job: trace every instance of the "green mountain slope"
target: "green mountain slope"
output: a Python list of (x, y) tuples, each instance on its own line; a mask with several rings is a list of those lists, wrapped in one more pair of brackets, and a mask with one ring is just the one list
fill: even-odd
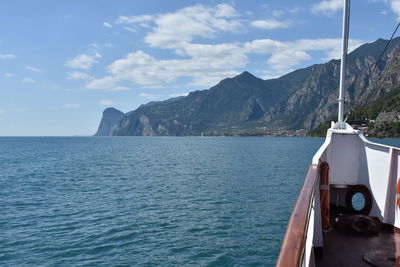
[[(355, 109), (348, 114), (347, 115), (347, 122), (355, 128), (363, 130), (366, 135), (373, 137), (400, 137), (400, 88), (396, 88), (374, 101), (361, 107)], [(307, 133), (310, 136), (325, 136), (327, 130), (330, 126), (330, 122), (328, 122)]]

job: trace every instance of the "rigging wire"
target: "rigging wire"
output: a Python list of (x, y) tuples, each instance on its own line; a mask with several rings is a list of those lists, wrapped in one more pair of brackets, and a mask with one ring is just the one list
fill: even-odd
[(375, 63), (374, 67), (371, 72), (369, 76), (369, 78), (371, 78), (377, 66), (381, 60), (386, 51), (390, 44), (392, 40), (400, 25), (400, 21), (397, 25), (397, 26), (391, 36), (391, 37), (388, 42), (385, 48), (382, 53), (378, 59)]
[[(368, 80), (370, 80), (377, 66), (381, 60), (389, 46), (393, 38), (400, 26), (400, 22), (399, 22), (396, 27), (390, 38), (383, 51), (376, 62), (375, 62), (374, 66), (372, 70), (369, 74)], [(347, 117), (349, 116), (351, 111), (348, 111), (348, 113)], [(357, 80), (358, 77), (357, 76), (355, 80)]]

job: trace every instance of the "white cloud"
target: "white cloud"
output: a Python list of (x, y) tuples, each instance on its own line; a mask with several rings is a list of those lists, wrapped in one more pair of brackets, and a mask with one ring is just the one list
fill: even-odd
[(169, 94), (169, 97), (174, 97), (172, 98), (179, 97), (184, 97), (189, 95), (189, 93), (172, 93), (174, 94)]
[[(397, 20), (399, 21), (400, 19), (400, 0), (369, 0), (373, 3), (382, 2), (389, 6), (392, 12), (398, 16)], [(387, 11), (385, 10), (384, 10), (380, 12), (383, 15), (387, 15)]]
[(109, 76), (104, 77), (99, 79), (94, 79), (88, 83), (85, 87), (87, 89), (101, 89), (109, 91), (121, 91), (132, 90), (128, 87), (124, 86), (119, 86), (116, 84), (120, 81), (115, 77)]
[(113, 44), (111, 43), (105, 43), (101, 44), (97, 43), (91, 43), (90, 45), (93, 49), (93, 51), (94, 53), (100, 50), (107, 48), (112, 48), (113, 46)]
[(79, 108), (82, 106), (79, 104), (66, 104), (62, 106), (64, 107), (62, 108), (73, 109)]
[(25, 78), (20, 81), (23, 83), (35, 83), (35, 80), (34, 80), (30, 78)]
[(126, 91), (131, 90), (131, 88), (124, 86), (116, 86), (109, 89), (111, 91)]
[(158, 99), (162, 96), (158, 94), (157, 94), (142, 93), (138, 94), (138, 95), (147, 99), (154, 100)]
[(343, 8), (344, 4), (343, 0), (325, 0), (321, 2), (312, 6), (312, 9), (311, 9), (314, 14), (319, 14), (332, 15)]
[(139, 16), (120, 16), (115, 22), (115, 24), (122, 25), (126, 25), (122, 27), (124, 29), (131, 32), (137, 32), (136, 26), (138, 29), (138, 26), (145, 28), (150, 28), (150, 23), (152, 23), (156, 17), (157, 16), (151, 15), (141, 15)]
[[(231, 6), (227, 4), (208, 6), (197, 4), (170, 13), (153, 15), (133, 16), (121, 16), (114, 22), (122, 27), (131, 27), (130, 30), (134, 31), (144, 23), (146, 27), (152, 25), (145, 36), (145, 42), (150, 46), (169, 50), (175, 53), (175, 58), (160, 59), (140, 50), (131, 52), (124, 57), (114, 61), (105, 68), (107, 75), (96, 78), (76, 74), (69, 77), (84, 78), (90, 81), (84, 86), (88, 89), (117, 90), (130, 90), (124, 85), (132, 83), (141, 88), (162, 88), (174, 86), (184, 80), (187, 85), (208, 87), (216, 84), (222, 79), (239, 74), (238, 69), (245, 67), (248, 62), (248, 56), (252, 54), (260, 54), (265, 56), (265, 61), (268, 65), (265, 70), (271, 72), (264, 75), (284, 74), (303, 62), (309, 60), (315, 51), (319, 51), (319, 56), (324, 55), (323, 59), (340, 56), (341, 39), (303, 39), (285, 42), (269, 39), (262, 39), (244, 43), (227, 43), (207, 44), (201, 39), (202, 44), (194, 43), (196, 38), (213, 38), (224, 32), (237, 32), (243, 25), (236, 10)], [(283, 20), (277, 20), (276, 17), (293, 12), (298, 12), (298, 9), (290, 10), (282, 11), (275, 11), (272, 19), (253, 21), (250, 25), (267, 29), (289, 27), (293, 23)], [(359, 40), (350, 40), (350, 49), (360, 44)]]
[(280, 17), (286, 14), (286, 12), (282, 10), (273, 10), (272, 12), (272, 16), (276, 18)]
[(145, 41), (149, 46), (172, 50), (181, 58), (160, 60), (142, 51), (136, 51), (129, 54), (124, 58), (116, 60), (105, 69), (110, 73), (106, 77), (95, 79), (85, 86), (89, 89), (100, 89), (109, 90), (114, 87), (120, 82), (127, 81), (146, 87), (159, 88), (170, 84), (181, 78), (191, 78), (189, 84), (206, 86), (213, 85), (221, 79), (225, 78), (229, 75), (237, 74), (234, 68), (244, 67), (248, 60), (240, 44), (217, 44), (211, 45), (190, 43), (196, 38), (213, 38), (222, 32), (238, 32), (243, 23), (238, 18), (239, 14), (231, 5), (223, 4), (208, 6), (197, 4), (170, 13), (153, 15), (131, 16), (120, 16), (114, 23), (121, 25), (123, 29), (130, 31), (136, 31), (138, 27), (151, 27), (145, 36)]
[[(160, 60), (142, 51), (137, 51), (129, 54), (124, 58), (116, 60), (105, 69), (110, 74), (105, 77), (91, 81), (85, 88), (94, 89), (114, 90), (119, 82), (129, 82), (146, 87), (153, 87), (168, 86), (182, 78), (190, 78), (186, 85), (199, 86), (213, 86), (222, 79), (240, 74), (236, 69), (244, 67), (248, 61), (247, 54), (261, 54), (266, 55), (266, 62), (269, 68), (277, 73), (291, 70), (297, 65), (304, 61), (311, 59), (310, 52), (319, 51), (325, 53), (324, 59), (338, 58), (340, 55), (341, 39), (304, 39), (288, 42), (284, 42), (268, 39), (261, 39), (245, 43), (229, 43), (213, 45), (195, 44), (183, 42), (180, 48), (175, 49), (176, 54), (184, 58), (176, 59)], [(356, 40), (350, 40), (350, 51), (360, 45), (363, 42)]]
[[(339, 59), (341, 56), (341, 49), (342, 39), (336, 38), (327, 38), (325, 39), (302, 39), (295, 42), (295, 45), (299, 47), (300, 50), (307, 51), (325, 51), (326, 55), (323, 59), (327, 60), (334, 59)], [(358, 47), (364, 43), (360, 40), (354, 39), (349, 39), (349, 44), (348, 51), (351, 52)]]
[[(261, 39), (252, 41), (245, 44), (245, 49), (247, 53), (269, 54), (271, 55), (267, 62), (271, 64), (271, 68), (278, 70), (288, 69), (288, 71), (298, 64), (302, 61), (310, 59), (311, 57), (308, 52), (315, 51), (321, 51), (326, 53), (326, 57), (322, 59), (328, 60), (335, 58), (340, 58), (341, 44), (342, 39), (327, 38), (325, 39), (302, 39), (290, 42), (284, 42), (268, 39)], [(349, 50), (350, 52), (363, 43), (359, 40), (349, 39)]]
[(274, 53), (267, 61), (267, 63), (272, 65), (272, 68), (280, 70), (284, 70), (292, 67), (296, 65), (305, 60), (309, 60), (311, 57), (309, 54), (303, 51), (289, 50), (287, 51), (282, 51), (278, 53)]
[(12, 77), (15, 75), (11, 73), (4, 73), (3, 76), (8, 77)]
[(213, 85), (216, 80), (225, 78), (227, 73), (232, 74), (231, 69), (245, 66), (247, 62), (247, 57), (239, 46), (233, 44), (205, 45), (186, 43), (176, 52), (183, 56), (189, 56), (189, 59), (181, 59), (159, 60), (141, 51), (128, 54), (125, 58), (117, 60), (108, 66), (107, 71), (111, 74), (118, 80), (124, 80), (136, 83), (142, 85), (152, 85), (154, 86), (171, 83), (182, 77), (188, 77), (192, 78), (191, 84), (209, 85)]
[(177, 53), (184, 56), (189, 56), (193, 59), (189, 61), (182, 62), (192, 66), (194, 69), (188, 71), (203, 70), (209, 69), (213, 72), (226, 70), (228, 65), (230, 69), (231, 68), (236, 68), (245, 66), (248, 60), (241, 45), (242, 44), (225, 43), (213, 45), (205, 44), (198, 44), (184, 43), (180, 49), (176, 50)]
[(248, 42), (244, 44), (244, 48), (246, 53), (251, 53), (268, 54), (273, 53), (277, 51), (287, 49), (289, 45), (284, 42), (274, 40), (270, 39), (257, 39), (250, 42)]
[(227, 78), (231, 78), (240, 74), (240, 72), (233, 70), (227, 70), (225, 71), (211, 72), (204, 75), (200, 73), (197, 73), (193, 75), (193, 79), (192, 80), (188, 85), (195, 86), (202, 86), (207, 87), (215, 85), (223, 79)]
[(66, 64), (68, 67), (73, 68), (90, 69), (93, 65), (93, 64), (97, 63), (97, 59), (101, 58), (103, 56), (102, 55), (98, 53), (93, 53), (95, 54), (81, 54), (72, 59), (67, 61)]
[(278, 78), (292, 71), (294, 71), (294, 69), (279, 69), (267, 70), (263, 69), (265, 70), (260, 70), (258, 71), (259, 75), (260, 78), (265, 79), (271, 79)]
[(16, 56), (12, 54), (0, 54), (0, 59), (12, 59), (16, 58)]
[(113, 105), (117, 104), (116, 103), (110, 100), (100, 100), (98, 103), (98, 104), (108, 106)]
[(113, 76), (120, 80), (127, 80), (136, 83), (144, 85), (149, 85), (163, 83), (167, 83), (175, 81), (177, 72), (174, 76), (170, 68), (175, 69), (179, 64), (179, 60), (157, 60), (149, 55), (141, 51), (136, 51), (138, 52), (128, 54), (125, 58), (114, 61), (107, 69)]
[(44, 71), (38, 68), (27, 65), (26, 67), (25, 65), (25, 69), (35, 72), (42, 72)]
[(69, 72), (67, 78), (67, 79), (72, 80), (89, 80), (93, 79), (93, 77), (86, 73), (77, 71), (72, 71), (74, 72)]
[(112, 25), (108, 22), (104, 22), (103, 25), (104, 26), (108, 28), (112, 28)]
[(105, 77), (100, 79), (95, 79), (90, 82), (90, 83), (86, 85), (86, 88), (91, 89), (106, 89), (114, 87), (117, 80), (114, 77), (108, 76)]
[(123, 29), (124, 29), (131, 32), (136, 32), (138, 31), (134, 28), (129, 26), (124, 26)]
[(259, 20), (253, 21), (249, 24), (252, 26), (258, 28), (269, 30), (283, 28), (287, 28), (292, 25), (290, 23), (286, 21), (282, 21), (274, 19), (271, 19), (267, 20)]
[(115, 23), (118, 24), (132, 24), (145, 22), (152, 21), (154, 18), (154, 16), (150, 15), (143, 15), (139, 16), (119, 16)]
[(223, 3), (225, 4), (218, 4), (216, 7), (216, 14), (215, 12), (216, 17), (223, 17), (227, 18), (232, 17), (236, 17), (240, 15), (238, 13), (231, 5), (227, 4)]
[[(247, 53), (270, 54), (286, 51), (325, 51), (326, 55), (332, 57), (328, 59), (340, 57), (341, 45), (342, 39), (338, 38), (326, 38), (324, 39), (300, 39), (295, 41), (283, 42), (270, 39), (259, 39), (249, 42), (245, 43), (244, 47)], [(349, 51), (352, 51), (363, 43), (362, 41), (354, 39), (349, 39)]]
[(390, 6), (393, 12), (398, 16), (400, 16), (400, 1), (398, 0), (388, 0), (390, 4)]
[(162, 14), (157, 16), (152, 20), (155, 24), (152, 32), (148, 33), (145, 38), (146, 43), (153, 47), (175, 48), (183, 42), (191, 42), (195, 37), (208, 38), (213, 38), (219, 32), (236, 32), (241, 28), (242, 24), (239, 20), (235, 19), (237, 13), (234, 8), (227, 4), (221, 4), (214, 7), (209, 7), (199, 4), (198, 5), (187, 7), (179, 10), (173, 13)]

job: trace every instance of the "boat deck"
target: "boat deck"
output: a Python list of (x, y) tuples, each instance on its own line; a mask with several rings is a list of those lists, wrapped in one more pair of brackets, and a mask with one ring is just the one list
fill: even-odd
[[(332, 266), (350, 266), (354, 267), (359, 266), (379, 266), (383, 267), (390, 266), (400, 266), (400, 234), (393, 232), (393, 230), (388, 227), (382, 227), (382, 229), (378, 235), (366, 235), (356, 234), (347, 231), (345, 232), (335, 229), (328, 232), (324, 233), (324, 246), (322, 255), (316, 255), (316, 266), (321, 266), (325, 267)], [(374, 263), (374, 264), (367, 263), (367, 260)]]

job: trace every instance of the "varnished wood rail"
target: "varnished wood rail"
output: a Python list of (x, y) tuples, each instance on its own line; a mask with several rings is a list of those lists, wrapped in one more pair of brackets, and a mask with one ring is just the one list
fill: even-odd
[(289, 222), (276, 266), (279, 267), (289, 267), (300, 266), (304, 256), (307, 234), (309, 216), (315, 191), (318, 167), (316, 164), (312, 164), (309, 169), (302, 188), (293, 211), (291, 216)]

